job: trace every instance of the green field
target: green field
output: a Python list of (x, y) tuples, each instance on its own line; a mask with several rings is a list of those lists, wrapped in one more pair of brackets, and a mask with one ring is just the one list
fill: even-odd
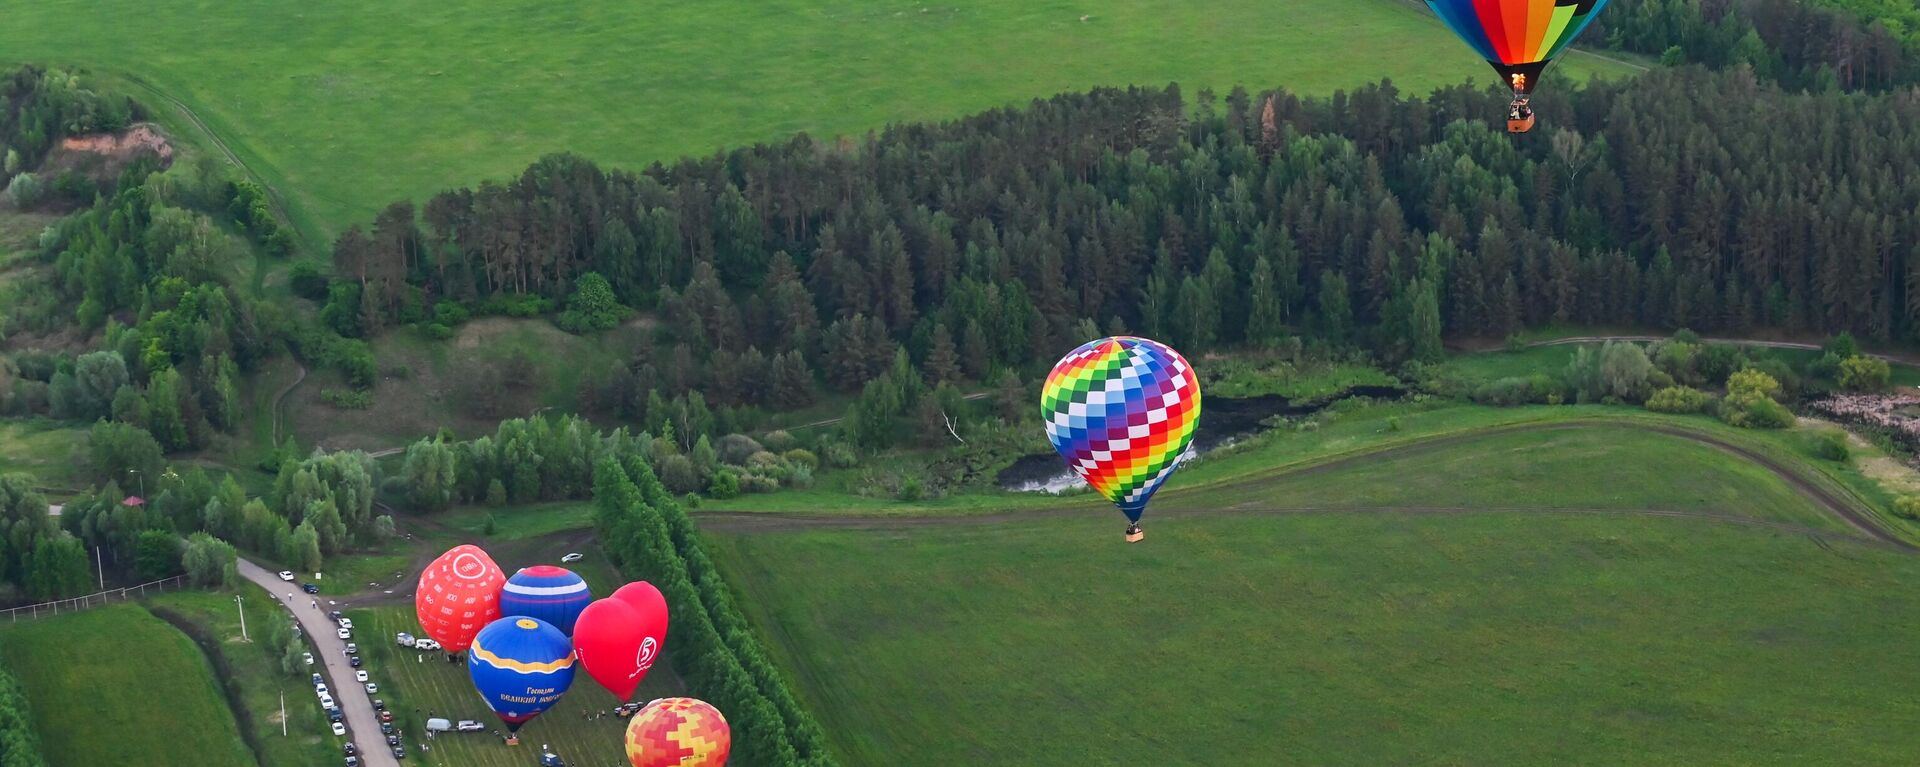
[[(242, 641), (237, 612), (232, 594), (191, 591), (168, 593), (150, 599), (154, 610), (168, 611), (193, 623), (198, 633), (216, 642), (228, 673), (224, 681), (236, 691), (246, 710), (240, 725), (251, 727), (254, 740), (263, 748), (263, 763), (275, 767), (337, 765), (341, 739), (332, 735), (304, 670), (297, 675), (285, 675), (261, 638), (272, 620), (288, 620), (286, 611), (276, 606), (259, 587), (248, 586), (243, 592), (248, 632), (256, 641)], [(283, 728), (281, 712), (283, 701), (286, 715)]]
[(74, 615), (20, 623), (0, 629), (0, 653), (28, 691), (35, 725), (50, 767), (99, 767), (103, 765), (256, 765), (207, 659), (188, 637), (138, 605), (105, 606)]
[[(1169, 514), (1152, 522), (1146, 545), (1121, 546), (1114, 513), (894, 529), (709, 534), (734, 586), (849, 764), (1403, 764), (1897, 763), (1920, 747), (1912, 689), (1920, 672), (1907, 649), (1920, 625), (1920, 559), (1889, 549), (1713, 520), (1625, 514), (1330, 512), (1289, 514)], [(1346, 506), (1520, 506), (1549, 503), (1562, 489), (1589, 503), (1812, 522), (1777, 480), (1675, 438), (1596, 430), (1601, 436), (1553, 432), (1493, 436), (1367, 465), (1245, 485), (1237, 499), (1221, 485), (1204, 491), (1221, 503)], [(1479, 461), (1549, 467), (1573, 460), (1626, 486), (1611, 497), (1604, 482), (1566, 484), (1564, 475), (1515, 469), (1496, 479), (1447, 484)]]
[[(1090, 86), (1181, 82), (1187, 89), (1280, 86), (1320, 93), (1386, 78), (1419, 91), (1471, 78), (1491, 84), (1495, 75), (1421, 6), (1396, 0), (1220, 0), (1200, 6), (1169, 0), (972, 0), (949, 4), (877, 3), (866, 0), (724, 0), (641, 4), (601, 0), (557, 4), (520, 0), (341, 0), (329, 3), (53, 0), (9, 6), (0, 29), (0, 59), (75, 64), (135, 76), (185, 103), (285, 200), (304, 235), (324, 238), (399, 198), (420, 199), (451, 186), (515, 176), (538, 155), (567, 150), (636, 170), (650, 162), (809, 132), (822, 137), (863, 134), (889, 123), (950, 117)], [(1563, 63), (1574, 76), (1630, 74), (1632, 68), (1577, 53)], [(162, 112), (180, 127), (190, 123), (167, 106)], [(136, 89), (141, 98), (164, 107), (160, 95)]]

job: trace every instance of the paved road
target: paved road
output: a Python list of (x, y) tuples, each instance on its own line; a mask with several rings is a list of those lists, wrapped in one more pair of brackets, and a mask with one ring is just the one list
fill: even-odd
[[(323, 663), (330, 690), (344, 713), (349, 733), (358, 747), (364, 767), (399, 767), (399, 762), (391, 754), (380, 731), (371, 700), (355, 676), (344, 654), (345, 642), (336, 635), (337, 627), (325, 610), (311, 606), (313, 597), (300, 592), (296, 585), (281, 581), (276, 574), (241, 558), (237, 563), (240, 576), (264, 588), (278, 601), (292, 610), (315, 649), (316, 659)], [(290, 701), (289, 705), (318, 705), (317, 700), (310, 698), (303, 701)], [(373, 637), (356, 637), (355, 642), (376, 641)]]

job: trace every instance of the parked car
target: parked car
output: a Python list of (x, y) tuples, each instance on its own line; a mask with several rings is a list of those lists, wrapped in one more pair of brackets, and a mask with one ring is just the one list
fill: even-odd
[(404, 759), (406, 756), (406, 751), (403, 745), (395, 745), (391, 746), (391, 752), (396, 759)]
[(370, 682), (366, 682), (364, 686), (367, 693), (370, 694), (378, 693), (378, 687), (376, 683)]
[(382, 722), (380, 726), (381, 732), (384, 734), (391, 735), (396, 733), (394, 725), (389, 722)]
[(441, 650), (441, 646), (436, 640), (430, 639), (419, 639), (412, 645), (416, 650), (423, 651)]
[(340, 722), (343, 718), (343, 712), (336, 706), (327, 708), (326, 711), (330, 722)]
[(343, 613), (337, 610), (329, 612), (329, 617), (337, 621), (343, 617)]
[(391, 711), (382, 710), (378, 712), (378, 720), (383, 723), (388, 723), (393, 721), (393, 715)]
[(307, 666), (311, 666), (315, 664), (315, 660), (310, 652), (306, 653), (303, 653), (303, 663)]
[(401, 741), (400, 735), (396, 734), (391, 734), (386, 736), (387, 743), (391, 746), (399, 745)]
[(343, 754), (347, 756), (352, 756), (357, 754), (357, 746), (351, 742), (343, 744)]
[(358, 767), (360, 762), (357, 756), (347, 756), (344, 763), (345, 767)]
[(325, 682), (318, 680), (319, 675), (315, 674), (316, 681), (314, 683), (315, 691), (317, 695), (325, 695), (329, 693), (329, 689)]
[(540, 757), (540, 763), (541, 767), (566, 767), (565, 762), (557, 755), (551, 752), (544, 752)]
[(353, 627), (353, 623), (351, 619), (343, 617), (335, 619), (339, 627), (351, 630)]
[(350, 629), (342, 627), (338, 629), (336, 633), (338, 637), (343, 640), (350, 639), (352, 635)]
[(337, 736), (343, 736), (347, 734), (347, 729), (342, 722), (333, 722), (331, 725), (331, 731)]
[(311, 683), (317, 687), (324, 686), (324, 680), (321, 674), (317, 673), (311, 673)]
[(357, 647), (357, 643), (349, 642), (345, 645), (344, 654), (349, 655), (357, 654), (358, 650)]
[(386, 711), (386, 703), (381, 699), (376, 698), (371, 701), (373, 706), (376, 711)]
[(461, 720), (456, 724), (456, 729), (461, 732), (476, 732), (485, 730), (486, 726), (480, 722), (475, 720)]
[(282, 581), (290, 582), (294, 580), (294, 574), (290, 571), (281, 571), (277, 574)]
[(561, 558), (562, 563), (569, 563), (579, 561), (584, 558), (582, 553), (568, 553)]
[(417, 639), (410, 634), (402, 632), (396, 634), (396, 641), (399, 646), (408, 647), (416, 647)]
[(335, 706), (335, 700), (329, 693), (322, 693), (319, 697), (319, 701), (323, 708), (330, 708)]
[(366, 670), (360, 669), (355, 672), (356, 680), (363, 683), (369, 680), (369, 676)]
[(320, 589), (317, 585), (309, 582), (301, 584), (302, 591), (308, 594), (318, 594)]
[(363, 664), (360, 656), (355, 655), (349, 657), (349, 662), (351, 667), (358, 668)]

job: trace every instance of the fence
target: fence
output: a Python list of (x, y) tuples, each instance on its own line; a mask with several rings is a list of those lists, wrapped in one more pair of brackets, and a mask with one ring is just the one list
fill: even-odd
[(7, 622), (16, 622), (23, 617), (31, 619), (56, 615), (66, 612), (75, 612), (112, 603), (117, 600), (123, 602), (143, 597), (150, 593), (160, 593), (170, 589), (183, 589), (187, 576), (180, 575), (119, 589), (112, 589), (76, 598), (10, 608), (3, 610)]

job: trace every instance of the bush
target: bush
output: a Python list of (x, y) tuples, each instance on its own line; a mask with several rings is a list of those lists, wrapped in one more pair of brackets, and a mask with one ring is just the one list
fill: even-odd
[(754, 454), (763, 452), (764, 448), (760, 443), (745, 435), (739, 434), (730, 434), (721, 438), (716, 446), (719, 460), (726, 464), (744, 466)]
[(289, 286), (294, 295), (314, 301), (323, 301), (327, 299), (329, 289), (327, 279), (314, 264), (307, 262), (299, 262), (292, 267), (289, 278)]
[(1920, 496), (1905, 496), (1895, 500), (1894, 507), (1894, 513), (1898, 516), (1905, 519), (1920, 521)]
[(422, 332), (430, 339), (438, 341), (442, 341), (450, 339), (453, 334), (452, 329), (448, 326), (439, 322), (427, 323), (422, 328)]
[(918, 477), (908, 477), (901, 483), (900, 488), (896, 495), (897, 500), (911, 502), (921, 500), (925, 494), (924, 485)]
[(1674, 414), (1698, 414), (1706, 411), (1711, 401), (1711, 395), (1687, 386), (1672, 386), (1655, 392), (1645, 403), (1647, 409), (1654, 412)]
[(811, 451), (801, 448), (797, 448), (786, 451), (783, 456), (788, 463), (798, 467), (803, 467), (810, 471), (818, 469), (820, 462), (819, 458)]
[(456, 302), (442, 301), (435, 304), (433, 308), (433, 318), (436, 323), (451, 327), (459, 325), (467, 321), (470, 317), (470, 313), (465, 306)]
[(49, 189), (32, 173), (23, 173), (14, 177), (5, 191), (10, 201), (19, 209), (31, 209), (46, 200)]
[(1841, 463), (1846, 462), (1850, 456), (1850, 450), (1844, 433), (1830, 433), (1821, 434), (1813, 443), (1812, 454), (1819, 459)]
[(842, 469), (854, 467), (858, 462), (858, 457), (852, 446), (842, 442), (835, 441), (822, 445), (822, 457), (826, 465), (832, 468)]
[(1556, 393), (1558, 388), (1551, 379), (1542, 374), (1528, 377), (1510, 377), (1498, 379), (1478, 387), (1472, 392), (1471, 400), (1480, 404), (1506, 407), (1546, 403), (1549, 394)]
[(746, 474), (739, 477), (739, 486), (740, 492), (746, 494), (769, 493), (777, 491), (781, 486), (781, 482), (775, 478), (759, 474)]
[(1770, 399), (1748, 395), (1737, 398), (1730, 395), (1724, 402), (1721, 411), (1721, 419), (1731, 425), (1742, 428), (1771, 429), (1785, 428), (1793, 424), (1795, 418), (1783, 405)]
[(1857, 355), (1841, 361), (1839, 373), (1839, 385), (1845, 390), (1859, 392), (1877, 392), (1886, 390), (1890, 381), (1890, 365), (1885, 360)]
[(708, 489), (708, 495), (715, 499), (725, 500), (737, 497), (741, 491), (739, 477), (729, 470), (723, 470), (716, 473)]
[(700, 474), (690, 458), (683, 455), (671, 455), (662, 460), (659, 467), (659, 479), (668, 489), (677, 494), (693, 493), (703, 489)]
[(777, 453), (783, 453), (796, 447), (796, 440), (790, 433), (784, 430), (775, 430), (765, 435), (761, 441), (765, 449)]
[(363, 410), (370, 409), (372, 402), (371, 392), (350, 390), (322, 389), (321, 398), (330, 405), (338, 409), (349, 410)]

